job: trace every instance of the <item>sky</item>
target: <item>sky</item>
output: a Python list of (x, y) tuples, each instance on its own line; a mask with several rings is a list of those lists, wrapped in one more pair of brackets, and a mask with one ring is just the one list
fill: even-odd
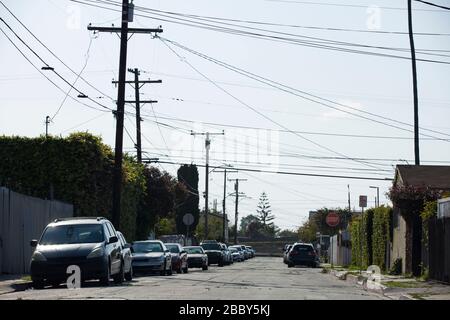
[[(157, 104), (143, 104), (142, 141), (145, 156), (167, 162), (205, 164), (204, 135), (192, 136), (189, 131), (225, 134), (211, 136), (210, 167), (228, 165), (239, 168), (309, 174), (393, 179), (395, 164), (414, 164), (412, 77), (409, 47), (406, 0), (297, 1), (259, 0), (238, 1), (176, 0), (154, 1), (135, 0), (136, 13), (129, 27), (150, 28), (161, 26), (164, 31), (157, 39), (147, 34), (135, 34), (128, 41), (127, 67), (141, 69), (140, 79), (162, 80), (162, 84), (146, 84), (141, 89), (141, 100), (158, 100)], [(66, 0), (1, 0), (29, 30), (75, 73), (69, 70), (47, 50), (0, 4), (0, 16), (43, 61), (39, 60), (0, 20), (0, 27), (39, 70), (46, 63), (92, 100), (79, 99), (75, 90), (69, 92), (69, 86), (50, 71), (42, 71), (60, 90), (33, 67), (0, 32), (0, 134), (34, 137), (45, 134), (45, 117), (50, 116), (49, 134), (65, 136), (78, 131), (87, 131), (102, 137), (105, 143), (114, 148), (115, 121), (109, 109), (114, 109), (118, 90), (111, 81), (118, 78), (119, 38), (116, 34), (104, 33), (94, 34), (86, 29), (89, 23), (95, 26), (120, 26), (118, 7), (110, 1), (83, 0), (84, 4)], [(449, 164), (450, 106), (450, 11), (435, 8), (413, 1), (413, 25), (418, 58), (448, 63), (418, 61), (419, 115), (421, 129), (420, 152), (422, 164)], [(380, 187), (380, 204), (390, 203), (385, 195), (392, 181), (366, 180), (240, 171), (227, 174), (230, 179), (241, 178), (239, 191), (246, 194), (239, 200), (239, 217), (255, 214), (259, 196), (263, 191), (268, 194), (276, 224), (283, 229), (296, 229), (307, 219), (309, 211), (327, 207), (346, 207), (349, 185), (351, 206), (357, 209), (359, 195), (367, 195), (371, 207), (375, 202), (376, 190), (370, 186)], [(126, 105), (124, 150), (133, 154), (136, 131), (133, 105)], [(216, 198), (220, 210), (223, 196), (223, 173), (212, 171), (210, 175), (210, 207)], [(210, 58), (277, 83), (274, 87), (213, 63)], [(273, 36), (261, 38), (205, 28), (205, 24), (217, 26), (217, 21), (224, 27)], [(382, 53), (388, 56), (329, 50), (338, 46), (345, 49)], [(226, 202), (228, 215), (234, 220), (234, 197), (229, 195)], [(179, 164), (160, 163), (160, 168), (175, 175)], [(200, 191), (204, 191), (205, 170), (199, 166)], [(127, 86), (126, 99), (134, 100), (134, 88)], [(228, 181), (227, 194), (234, 192), (234, 181)], [(203, 23), (202, 28), (192, 27), (192, 21)], [(282, 43), (280, 36), (295, 40)], [(376, 49), (372, 46), (390, 48), (395, 50)], [(245, 23), (241, 21), (262, 22), (266, 24)], [(435, 0), (444, 6), (449, 1)], [(79, 72), (89, 85), (77, 76)], [(217, 20), (210, 17), (234, 20)]]

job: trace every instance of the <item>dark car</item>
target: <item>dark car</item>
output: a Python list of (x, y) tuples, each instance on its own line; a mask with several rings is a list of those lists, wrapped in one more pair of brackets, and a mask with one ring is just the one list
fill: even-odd
[(183, 249), (187, 252), (188, 262), (189, 267), (194, 268), (202, 268), (202, 270), (208, 270), (208, 257), (207, 255), (201, 246), (188, 246)]
[(172, 262), (172, 270), (176, 271), (178, 273), (188, 273), (188, 257), (186, 252), (180, 244), (176, 243), (165, 243), (165, 245), (170, 252), (171, 252)]
[(208, 265), (215, 264), (216, 264), (220, 267), (224, 266), (224, 254), (221, 246), (217, 241), (213, 241), (209, 240), (211, 241), (203, 241), (200, 245), (204, 250), (208, 257)]
[(133, 269), (135, 273), (140, 272), (149, 272), (156, 271), (160, 273), (160, 275), (172, 275), (172, 260), (170, 251), (165, 246), (161, 241), (157, 240), (147, 240), (145, 241), (137, 241), (132, 243), (132, 261)]
[(292, 267), (296, 265), (302, 265), (309, 266), (314, 268), (319, 266), (319, 260), (315, 250), (312, 244), (308, 243), (295, 243), (289, 251), (287, 257), (287, 261), (288, 267)]
[(224, 265), (229, 265), (233, 263), (233, 258), (229, 249), (226, 244), (222, 243), (219, 243), (222, 249), (224, 260)]
[(125, 238), (121, 232), (117, 231), (117, 235), (122, 249), (121, 255), (122, 254), (124, 273), (125, 280), (130, 281), (131, 281), (133, 277), (132, 258), (131, 246), (125, 239)]
[(286, 244), (283, 250), (284, 251), (283, 254), (283, 263), (288, 264), (288, 256), (289, 252), (292, 247), (292, 245)]
[(35, 248), (30, 264), (31, 279), (35, 288), (41, 288), (46, 284), (57, 286), (68, 278), (67, 270), (68, 266), (76, 265), (80, 268), (82, 281), (93, 279), (99, 279), (103, 285), (108, 285), (111, 275), (116, 283), (122, 283), (124, 276), (124, 267), (122, 259), (121, 248), (116, 232), (110, 221), (101, 217), (74, 218), (56, 219), (45, 228), (39, 241), (33, 239), (30, 244)]

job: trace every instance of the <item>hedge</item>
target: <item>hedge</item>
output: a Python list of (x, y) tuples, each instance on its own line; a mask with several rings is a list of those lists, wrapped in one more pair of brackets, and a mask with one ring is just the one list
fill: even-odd
[(386, 257), (387, 244), (391, 241), (390, 236), (390, 224), (392, 213), (392, 208), (383, 206), (374, 209), (373, 222), (372, 231), (373, 229), (372, 242), (372, 263), (379, 266), (381, 270), (387, 270)]
[[(73, 204), (75, 216), (100, 216), (111, 217), (112, 201), (112, 181), (114, 160), (111, 148), (103, 143), (101, 139), (88, 133), (76, 133), (64, 138), (50, 136), (46, 138), (43, 136), (36, 138), (0, 136), (0, 185), (5, 186), (17, 192), (41, 198), (53, 198)], [(132, 158), (125, 155), (123, 165), (123, 185), (121, 219), (121, 230), (129, 240), (133, 240), (135, 236), (136, 213), (139, 196), (145, 191), (145, 181), (142, 173), (143, 167), (135, 162)]]
[(362, 245), (361, 241), (362, 237), (361, 232), (362, 228), (361, 227), (362, 223), (361, 222), (361, 217), (357, 217), (353, 218), (350, 224), (351, 242), (351, 264), (354, 266), (360, 266), (361, 264), (361, 251)]

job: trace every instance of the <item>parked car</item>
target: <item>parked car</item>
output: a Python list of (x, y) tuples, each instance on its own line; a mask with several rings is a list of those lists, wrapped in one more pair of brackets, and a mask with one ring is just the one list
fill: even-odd
[(240, 245), (232, 245), (234, 246), (230, 246), (230, 248), (235, 248), (239, 253), (240, 257), (240, 261), (242, 261), (246, 260), (246, 256), (244, 251)]
[(245, 246), (249, 253), (250, 253), (250, 257), (253, 258), (255, 255), (255, 253), (251, 246)]
[(172, 262), (172, 270), (176, 271), (178, 273), (188, 273), (188, 257), (186, 252), (180, 244), (176, 243), (165, 243), (165, 245), (169, 250), (171, 252)]
[(231, 253), (233, 260), (233, 261), (237, 261), (240, 262), (244, 260), (243, 256), (243, 252), (242, 255), (238, 250), (237, 248), (233, 247), (229, 247), (229, 249)]
[(315, 250), (313, 245), (310, 243), (295, 243), (290, 250), (288, 254), (288, 267), (292, 267), (296, 265), (304, 265), (309, 266), (314, 268), (320, 266), (319, 258)]
[(200, 245), (204, 250), (208, 257), (208, 263), (209, 265), (213, 264), (217, 264), (220, 267), (224, 266), (224, 253), (220, 245), (217, 241), (213, 240), (207, 240), (209, 241), (204, 241), (200, 243)]
[(229, 265), (233, 263), (233, 257), (232, 259), (231, 253), (228, 248), (226, 244), (222, 243), (220, 243), (220, 245), (222, 249), (224, 256), (224, 263), (225, 265)]
[(292, 247), (292, 245), (287, 245), (289, 244), (285, 245), (284, 249), (282, 250), (284, 250), (283, 257), (283, 263), (288, 264), (288, 255), (289, 251)]
[(243, 251), (244, 251), (245, 259), (249, 259), (251, 258), (251, 254), (249, 250), (247, 249), (245, 245), (240, 245)]
[(152, 271), (156, 271), (160, 272), (160, 275), (172, 275), (172, 260), (170, 251), (166, 247), (161, 241), (157, 240), (148, 240), (144, 241), (139, 241), (133, 242), (132, 247), (132, 256), (133, 258), (132, 263), (134, 272), (142, 271), (147, 272)]
[(47, 284), (57, 286), (68, 278), (67, 267), (71, 265), (77, 265), (81, 271), (81, 280), (99, 279), (103, 285), (108, 285), (111, 276), (116, 283), (122, 283), (124, 276), (124, 265), (122, 259), (121, 248), (116, 231), (110, 221), (101, 217), (72, 218), (56, 219), (45, 228), (39, 240), (31, 240), (30, 245), (35, 248), (30, 264), (30, 270), (33, 287), (40, 288)]
[(208, 257), (204, 250), (201, 246), (186, 246), (188, 247), (184, 247), (184, 249), (187, 253), (187, 258), (189, 267), (194, 268), (202, 268), (202, 270), (208, 270)]
[(126, 241), (124, 236), (123, 235), (120, 231), (116, 231), (121, 247), (121, 252), (123, 263), (125, 280), (130, 281), (132, 280), (133, 276), (132, 258), (131, 245)]

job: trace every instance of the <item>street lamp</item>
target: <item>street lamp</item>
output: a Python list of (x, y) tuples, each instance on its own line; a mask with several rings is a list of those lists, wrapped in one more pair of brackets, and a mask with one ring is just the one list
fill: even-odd
[(379, 207), (379, 187), (375, 186), (370, 186), (370, 188), (375, 189), (377, 189), (377, 193), (376, 204), (375, 202), (376, 207)]

